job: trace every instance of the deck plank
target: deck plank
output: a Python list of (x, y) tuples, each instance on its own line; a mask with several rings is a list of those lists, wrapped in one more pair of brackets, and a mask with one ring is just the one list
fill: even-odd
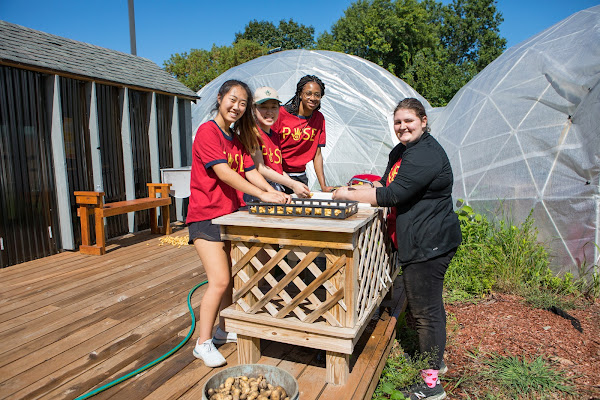
[[(0, 339), (7, 348), (13, 348), (18, 342), (21, 346), (56, 330), (62, 330), (61, 337), (70, 333), (105, 317), (110, 317), (117, 320), (120, 310), (127, 310), (136, 304), (144, 301), (146, 297), (157, 295), (159, 290), (163, 287), (169, 273), (169, 266), (163, 266), (156, 273), (156, 277), (152, 274), (146, 274), (131, 281), (136, 285), (130, 288), (124, 286), (122, 291), (117, 286), (103, 291), (86, 299), (72, 297), (76, 301), (72, 304), (66, 305), (59, 310), (40, 319), (32, 320), (32, 323), (39, 322), (41, 326), (31, 333), (27, 324), (22, 324), (0, 335)], [(184, 271), (192, 274), (198, 271), (195, 263), (183, 264)], [(0, 365), (4, 365), (8, 361), (8, 357), (5, 353), (0, 358)], [(47, 346), (48, 342), (35, 344)], [(89, 310), (100, 310), (93, 313)], [(124, 278), (123, 282), (128, 282)]]
[[(205, 279), (205, 272), (193, 247), (158, 246), (160, 236), (143, 232), (108, 241), (107, 254), (100, 256), (88, 256), (75, 252), (66, 252), (0, 270), (0, 399), (72, 399), (123, 376), (160, 357), (182, 341), (189, 331), (191, 322), (187, 304), (187, 296), (190, 289)], [(325, 353), (318, 350), (263, 340), (260, 363), (277, 366), (291, 373), (298, 381), (302, 400), (334, 400), (371, 398), (395, 335), (395, 319), (404, 302), (397, 294), (389, 313), (384, 313), (379, 321), (371, 323), (361, 338), (351, 359), (349, 382), (342, 387), (325, 383)], [(195, 340), (189, 340), (181, 349), (159, 364), (128, 380), (96, 395), (93, 399), (200, 399), (205, 381), (224, 368), (209, 369), (191, 355)], [(238, 364), (237, 348), (234, 343), (220, 347), (230, 367)], [(192, 296), (192, 304), (197, 315), (205, 287), (200, 287)], [(188, 231), (179, 227), (172, 236), (184, 236)]]
[[(7, 319), (5, 314), (11, 311), (24, 313), (38, 306), (38, 302), (50, 299), (54, 301), (64, 300), (81, 293), (92, 293), (98, 287), (111, 285), (115, 280), (119, 280), (121, 276), (112, 276), (116, 273), (129, 274), (136, 273), (136, 269), (131, 267), (132, 263), (139, 263), (140, 259), (149, 260), (152, 254), (148, 257), (142, 257), (149, 251), (145, 249), (140, 249), (130, 254), (125, 254), (118, 259), (110, 258), (103, 260), (88, 259), (77, 263), (81, 266), (76, 271), (68, 272), (58, 277), (50, 277), (46, 280), (42, 279), (46, 271), (37, 273), (36, 282), (26, 283), (27, 287), (24, 293), (15, 293), (11, 300), (10, 304), (0, 301), (0, 321)], [(169, 255), (164, 255), (160, 257), (167, 259)], [(52, 275), (54, 269), (49, 272)]]

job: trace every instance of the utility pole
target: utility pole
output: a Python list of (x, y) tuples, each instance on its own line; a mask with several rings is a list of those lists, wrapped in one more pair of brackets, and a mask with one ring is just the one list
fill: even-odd
[(128, 0), (129, 17), (129, 21), (130, 39), (131, 54), (136, 55), (137, 55), (136, 44), (135, 24), (134, 9), (134, 0)]

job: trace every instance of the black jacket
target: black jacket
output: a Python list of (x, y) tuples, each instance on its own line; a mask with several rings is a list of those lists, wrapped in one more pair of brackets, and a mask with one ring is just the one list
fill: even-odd
[[(444, 254), (458, 246), (462, 239), (459, 221), (453, 209), (452, 198), (453, 175), (450, 163), (444, 149), (429, 133), (425, 132), (418, 142), (410, 143), (406, 146), (400, 143), (391, 151), (386, 171), (381, 182), (385, 186), (376, 190), (377, 203), (381, 206), (395, 206), (397, 210), (396, 229), (400, 262), (404, 265), (428, 260)], [(396, 176), (389, 186), (385, 187), (386, 181), (392, 167), (402, 157), (402, 161)]]

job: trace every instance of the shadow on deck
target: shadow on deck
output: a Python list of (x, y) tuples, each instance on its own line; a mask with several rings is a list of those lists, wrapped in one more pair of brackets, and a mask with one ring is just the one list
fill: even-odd
[[(160, 245), (160, 235), (152, 235), (147, 231), (109, 241), (104, 256), (90, 256), (67, 252), (0, 270), (0, 399), (72, 399), (108, 383), (157, 359), (180, 343), (189, 332), (191, 322), (187, 304), (187, 296), (192, 287), (207, 278), (193, 246)], [(405, 305), (400, 279), (396, 279), (393, 298), (382, 303), (380, 319), (369, 322), (352, 356), (349, 382), (341, 387), (325, 383), (325, 352), (263, 340), (261, 363), (275, 365), (291, 373), (298, 380), (301, 400), (371, 399), (396, 333), (396, 319)], [(215, 373), (227, 367), (237, 365), (236, 344), (227, 344), (219, 348), (229, 362), (226, 367), (211, 370), (192, 356), (193, 338), (166, 360), (126, 381), (96, 395), (93, 399), (202, 399), (202, 385)], [(197, 317), (200, 302), (204, 292), (204, 285), (193, 294), (192, 303)], [(187, 228), (175, 226), (174, 237), (187, 235)]]

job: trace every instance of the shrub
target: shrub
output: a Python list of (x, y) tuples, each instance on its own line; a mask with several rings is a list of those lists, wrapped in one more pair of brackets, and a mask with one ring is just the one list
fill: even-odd
[(491, 221), (486, 217), (477, 213), (469, 206), (459, 201), (460, 207), (457, 211), (461, 225), (463, 241), (450, 265), (445, 278), (445, 287), (449, 298), (463, 297), (467, 294), (475, 298), (484, 296), (494, 290), (512, 293), (522, 294), (530, 288), (540, 288), (549, 289), (558, 294), (572, 294), (578, 291), (572, 274), (568, 273), (561, 277), (554, 274), (549, 266), (550, 257), (543, 244), (537, 241), (538, 233), (531, 212), (522, 224), (516, 225), (506, 218), (496, 221)]

